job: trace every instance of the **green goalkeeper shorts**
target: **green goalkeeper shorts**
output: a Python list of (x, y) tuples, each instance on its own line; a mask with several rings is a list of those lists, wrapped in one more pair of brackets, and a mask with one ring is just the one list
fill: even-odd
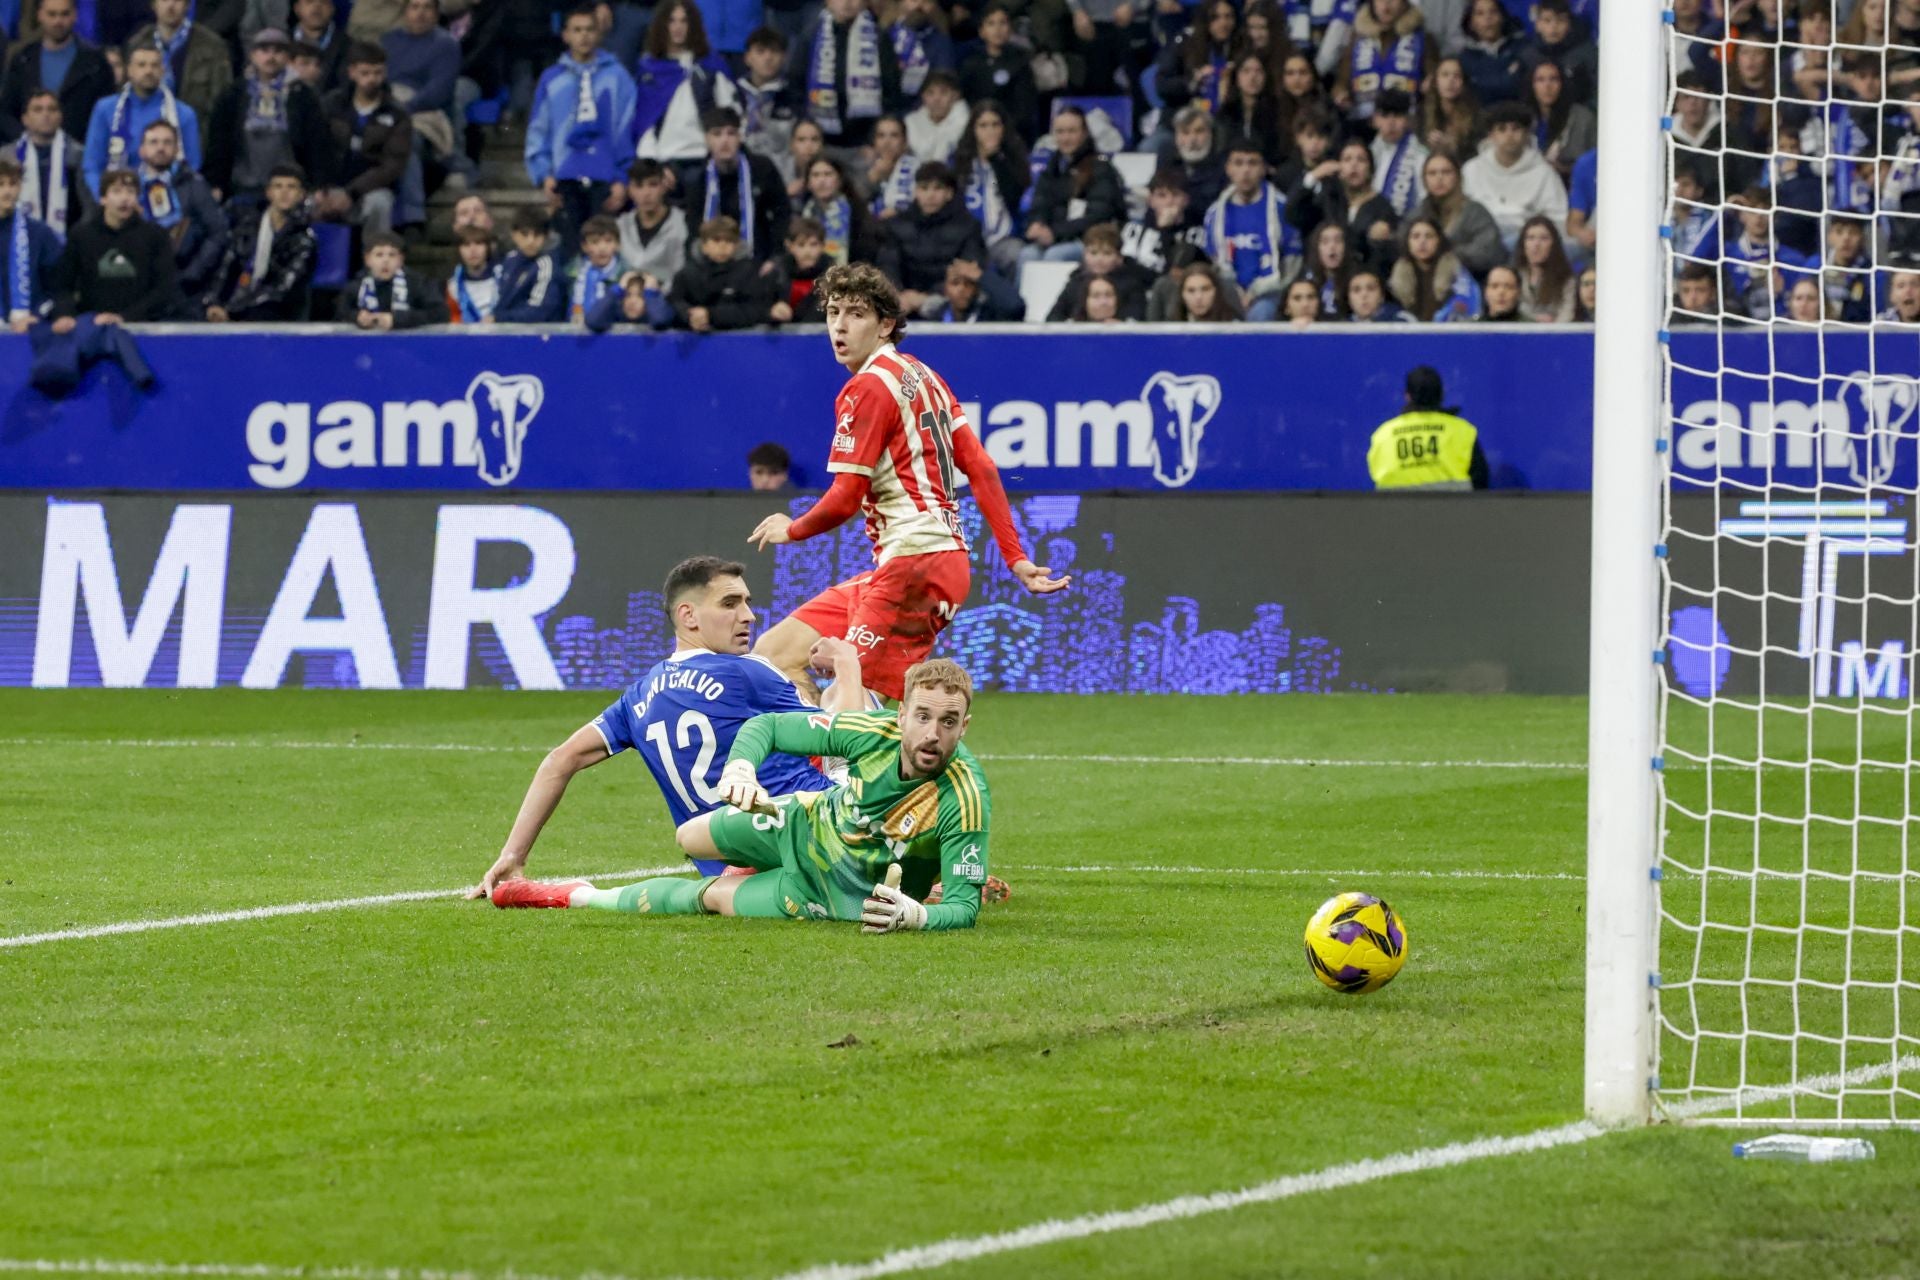
[(831, 890), (823, 879), (807, 874), (812, 833), (809, 806), (797, 796), (774, 797), (780, 813), (773, 815), (746, 813), (726, 806), (714, 811), (708, 831), (716, 847), (728, 861), (756, 868), (759, 872), (736, 890), (735, 909), (742, 916), (787, 916), (792, 918), (859, 920), (861, 904)]

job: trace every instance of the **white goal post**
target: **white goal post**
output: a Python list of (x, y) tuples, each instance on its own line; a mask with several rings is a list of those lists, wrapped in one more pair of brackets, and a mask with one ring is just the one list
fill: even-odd
[[(1920, 553), (1910, 533), (1920, 514), (1920, 96), (1920, 39), (1834, 22), (1831, 29), (1685, 33), (1662, 3), (1621, 0), (1601, 12), (1590, 645), (1585, 1108), (1601, 1124), (1683, 1121), (1817, 1127), (1920, 1124), (1920, 754), (1913, 688), (1920, 643)], [(1900, 67), (1900, 92), (1865, 93)]]
[(1666, 325), (1663, 253), (1665, 37), (1659, 4), (1644, 0), (1617, 1), (1601, 8), (1596, 230), (1604, 250), (1597, 255), (1592, 504), (1585, 1101), (1590, 1118), (1614, 1125), (1649, 1119), (1654, 1055), (1655, 894), (1651, 874), (1656, 864), (1655, 679), (1661, 467), (1656, 447), (1664, 435), (1661, 334)]

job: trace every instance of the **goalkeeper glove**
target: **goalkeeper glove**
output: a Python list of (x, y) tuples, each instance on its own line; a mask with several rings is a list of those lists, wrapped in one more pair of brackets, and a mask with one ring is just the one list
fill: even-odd
[(732, 760), (723, 768), (719, 788), (722, 799), (731, 806), (741, 811), (771, 814), (777, 811), (768, 794), (758, 781), (754, 765), (745, 760)]
[(925, 906), (900, 890), (901, 868), (897, 862), (889, 866), (885, 880), (875, 885), (871, 895), (864, 901), (862, 914), (863, 932), (876, 934), (904, 930), (921, 930), (926, 927), (928, 912)]

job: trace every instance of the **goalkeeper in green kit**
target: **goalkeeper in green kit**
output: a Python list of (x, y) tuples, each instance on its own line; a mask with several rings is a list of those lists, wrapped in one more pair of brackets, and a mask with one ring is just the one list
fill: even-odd
[[(584, 881), (528, 888), (551, 891), (525, 904), (597, 908), (644, 914), (701, 914), (859, 921), (868, 933), (972, 927), (978, 915), (988, 871), (990, 797), (979, 764), (960, 741), (970, 721), (971, 680), (963, 669), (949, 660), (935, 658), (908, 671), (900, 711), (760, 714), (741, 727), (719, 782), (727, 807), (691, 819), (676, 831), (681, 849), (695, 857), (719, 857), (760, 874), (708, 878), (662, 877), (601, 890)], [(755, 771), (773, 752), (846, 758), (847, 782), (824, 792), (768, 797)], [(938, 876), (943, 893), (935, 906), (920, 901)]]

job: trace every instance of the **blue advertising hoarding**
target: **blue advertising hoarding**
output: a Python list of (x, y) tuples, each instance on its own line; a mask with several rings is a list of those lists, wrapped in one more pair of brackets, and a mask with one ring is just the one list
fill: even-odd
[(1914, 442), (1920, 438), (1920, 329), (1887, 325), (1873, 331), (1799, 332), (1675, 333), (1672, 338), (1673, 470), (1680, 490), (1718, 488), (1782, 496), (1840, 488), (1913, 493), (1919, 476)]
[[(691, 490), (743, 487), (747, 450), (766, 439), (786, 444), (811, 485), (832, 438), (832, 401), (845, 378), (820, 332), (593, 336), (575, 331), (371, 336), (331, 331), (201, 329), (142, 333), (138, 340), (160, 379), (151, 395), (135, 391), (117, 369), (94, 368), (76, 396), (51, 401), (30, 387), (27, 339), (0, 335), (0, 487), (47, 490)], [(948, 379), (1016, 492), (1367, 490), (1365, 455), (1372, 429), (1400, 410), (1406, 370), (1429, 363), (1444, 375), (1449, 399), (1479, 425), (1497, 486), (1576, 491), (1588, 487), (1592, 340), (1585, 327), (1544, 333), (1434, 325), (1302, 332), (1241, 327), (1131, 326), (1121, 332), (1003, 327), (990, 331), (918, 326), (908, 344)]]
[[(75, 396), (51, 401), (29, 386), (27, 339), (0, 334), (0, 486), (26, 489), (563, 491), (741, 488), (748, 449), (769, 439), (789, 447), (803, 484), (820, 485), (834, 396), (844, 379), (819, 332), (593, 336), (575, 331), (367, 336), (328, 330), (194, 330), (142, 333), (139, 337), (161, 381), (152, 394), (137, 393), (116, 369), (95, 368)], [(1059, 328), (915, 329), (909, 344), (948, 379), (1016, 492), (1366, 490), (1365, 450), (1373, 427), (1398, 411), (1405, 370), (1425, 362), (1443, 373), (1449, 400), (1479, 426), (1495, 487), (1583, 492), (1590, 484), (1592, 348), (1591, 330), (1412, 326), (1294, 330), (1144, 325), (1104, 333)], [(1920, 332), (1889, 327), (1873, 333), (1677, 332), (1672, 336), (1672, 466), (1684, 485), (1818, 489), (1836, 485), (1915, 489)]]

